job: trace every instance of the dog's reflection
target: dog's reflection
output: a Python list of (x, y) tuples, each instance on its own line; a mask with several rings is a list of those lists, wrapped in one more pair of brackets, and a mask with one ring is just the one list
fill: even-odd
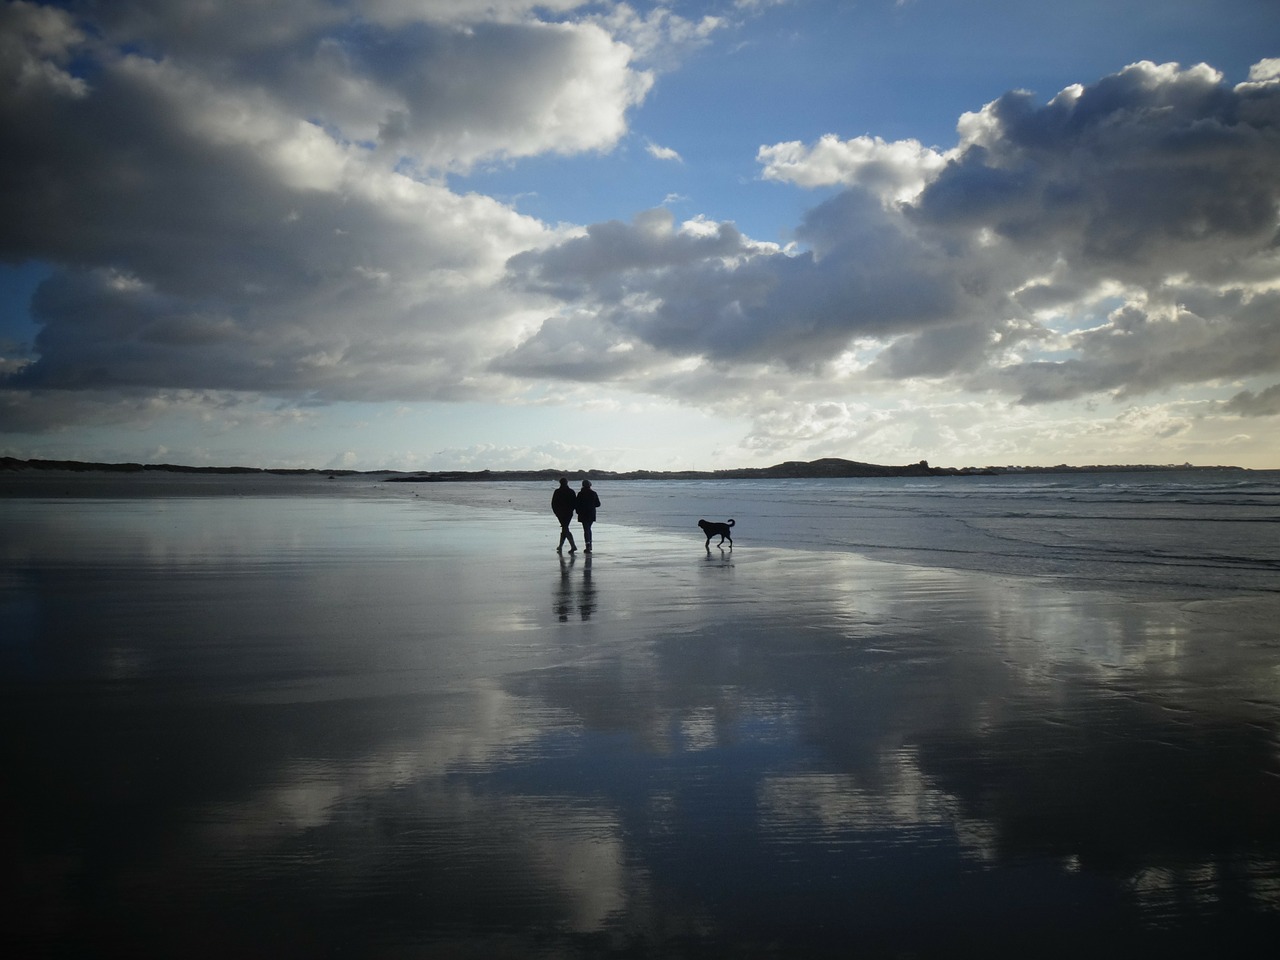
[(560, 555), (560, 576), (555, 590), (554, 607), (557, 618), (560, 622), (568, 622), (576, 593), (578, 617), (584, 621), (589, 620), (595, 611), (597, 602), (596, 589), (591, 577), (592, 565), (592, 557), (584, 556), (581, 580), (576, 579), (572, 571), (578, 558), (572, 553), (567, 557)]
[(712, 563), (718, 567), (731, 568), (733, 565), (733, 555), (732, 548), (721, 547), (717, 545), (715, 551), (709, 544), (706, 548), (706, 559), (708, 563)]

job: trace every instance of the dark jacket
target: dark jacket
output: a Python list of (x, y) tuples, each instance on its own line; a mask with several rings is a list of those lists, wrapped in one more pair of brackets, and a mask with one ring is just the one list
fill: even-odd
[(562, 524), (567, 524), (573, 517), (576, 500), (576, 495), (573, 489), (563, 485), (554, 491), (551, 502), (552, 510)]
[(593, 489), (588, 489), (577, 492), (576, 507), (579, 521), (585, 523), (595, 522), (596, 517), (596, 511), (600, 504), (600, 499)]

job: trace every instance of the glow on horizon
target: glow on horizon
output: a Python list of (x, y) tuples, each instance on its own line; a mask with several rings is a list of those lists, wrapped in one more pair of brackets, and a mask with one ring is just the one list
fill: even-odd
[(94, 7), (8, 0), (0, 7), (0, 198), (0, 455), (33, 458), (362, 469), (713, 469), (822, 458), (945, 465), (1180, 463), (1280, 467), (1280, 256), (1280, 16), (1254, 0), (1041, 4), (916, 0), (636, 3), (513, 0), (409, 6), (384, 1), (196, 4), (127, 0)]

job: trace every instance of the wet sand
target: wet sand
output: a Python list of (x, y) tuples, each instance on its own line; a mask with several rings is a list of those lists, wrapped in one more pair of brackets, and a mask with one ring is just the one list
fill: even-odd
[(706, 551), (698, 532), (682, 537), (599, 523), (594, 555), (556, 555), (553, 518), (368, 494), (96, 499), (59, 496), (0, 499), (0, 609), (7, 634), (0, 650), (6, 860), (11, 881), (1, 940), (28, 955), (246, 956), (482, 957), (509, 956), (919, 956), (1238, 955), (1280, 929), (1280, 658), (1273, 596), (1147, 601), (1010, 577), (877, 562), (854, 555), (745, 546)]

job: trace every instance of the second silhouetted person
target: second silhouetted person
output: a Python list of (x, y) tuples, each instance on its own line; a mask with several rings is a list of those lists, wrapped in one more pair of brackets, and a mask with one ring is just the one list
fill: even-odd
[(596, 518), (596, 512), (600, 505), (600, 499), (592, 488), (590, 481), (583, 479), (581, 488), (576, 495), (576, 507), (578, 518), (583, 528), (584, 542), (584, 552), (591, 552), (592, 546), (592, 526)]

